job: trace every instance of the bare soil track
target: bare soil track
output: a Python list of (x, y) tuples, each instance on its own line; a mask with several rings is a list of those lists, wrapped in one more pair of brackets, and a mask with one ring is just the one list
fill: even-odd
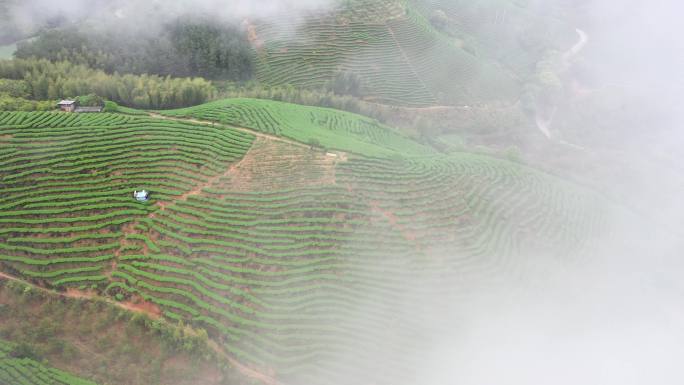
[[(160, 318), (161, 314), (158, 308), (154, 305), (145, 302), (141, 303), (127, 302), (119, 302), (100, 296), (93, 292), (70, 289), (65, 292), (59, 292), (48, 289), (32, 284), (14, 276), (0, 272), (0, 279), (4, 279), (12, 281), (20, 282), (34, 289), (49, 294), (67, 298), (88, 300), (97, 298), (110, 304), (126, 310), (145, 314), (154, 319)], [(210, 340), (208, 346), (221, 357), (225, 359), (243, 375), (267, 385), (284, 385), (272, 377), (242, 363), (232, 357), (216, 343)]]
[(5, 279), (22, 283), (27, 285), (36, 290), (53, 295), (65, 298), (78, 299), (93, 299), (98, 298), (112, 305), (131, 311), (145, 314), (155, 319), (159, 318), (161, 314), (153, 309), (153, 306), (145, 305), (139, 302), (118, 302), (105, 297), (100, 296), (94, 292), (75, 289), (69, 289), (65, 292), (59, 292), (38, 286), (25, 281), (17, 277), (1, 272), (0, 273), (0, 279)]

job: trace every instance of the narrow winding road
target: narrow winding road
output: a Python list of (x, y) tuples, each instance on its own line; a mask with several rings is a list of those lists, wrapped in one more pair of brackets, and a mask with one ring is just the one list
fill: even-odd
[[(563, 60), (563, 64), (560, 70), (561, 73), (571, 67), (572, 61), (585, 47), (589, 39), (587, 33), (580, 29), (576, 29), (576, 33), (578, 34), (578, 41), (562, 55)], [(548, 139), (553, 140), (550, 128), (556, 113), (558, 107), (554, 106), (550, 116), (542, 116), (539, 110), (536, 111), (535, 118), (535, 122), (537, 127)], [(559, 143), (568, 145), (580, 149), (583, 147), (563, 141), (559, 141)]]
[(579, 54), (584, 48), (588, 41), (588, 37), (587, 33), (580, 29), (576, 29), (576, 33), (578, 34), (579, 38), (575, 45), (572, 46), (569, 50), (564, 53), (563, 57), (564, 63), (566, 67), (570, 65), (573, 58)]

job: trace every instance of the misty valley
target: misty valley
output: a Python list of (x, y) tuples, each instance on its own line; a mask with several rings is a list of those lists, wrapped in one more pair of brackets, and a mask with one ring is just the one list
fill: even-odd
[(584, 0), (181, 0), (136, 2), (129, 0), (0, 1), (0, 385), (239, 385), (379, 385), (682, 384), (684, 305), (684, 232), (684, 148), (681, 69), (684, 62), (678, 4)]

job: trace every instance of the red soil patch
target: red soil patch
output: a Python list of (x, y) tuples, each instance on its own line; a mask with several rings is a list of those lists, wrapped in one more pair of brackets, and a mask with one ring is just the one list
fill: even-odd
[(307, 187), (321, 185), (328, 185), (335, 184), (335, 170), (337, 162), (342, 161), (347, 154), (329, 153), (327, 154), (312, 150), (308, 147), (304, 147), (264, 137), (257, 137), (252, 147), (239, 162), (233, 165), (225, 175), (226, 179), (221, 181), (221, 186), (225, 186), (234, 191), (266, 191), (303, 186)]
[[(226, 176), (233, 171), (234, 165), (227, 169), (223, 174), (218, 174), (208, 179), (206, 182), (196, 185), (195, 188), (181, 195), (176, 201), (185, 201), (190, 196), (197, 195), (201, 193), (203, 189), (211, 187), (217, 183), (221, 178)], [(162, 207), (169, 204), (167, 202), (165, 203), (159, 202), (157, 203)]]
[(99, 295), (95, 292), (86, 290), (81, 290), (74, 288), (68, 288), (65, 295), (64, 296), (71, 298), (91, 299)]
[(400, 232), (405, 239), (416, 244), (416, 250), (420, 251), (421, 247), (419, 243), (415, 241), (417, 238), (415, 234), (409, 230), (404, 226), (398, 223), (398, 219), (395, 214), (387, 210), (383, 210), (383, 209), (379, 207), (379, 203), (375, 201), (370, 202), (371, 206), (371, 211), (378, 213), (387, 220), (394, 229)]
[(243, 25), (246, 29), (247, 35), (248, 40), (256, 50), (261, 50), (264, 43), (259, 38), (257, 33), (256, 28), (248, 19), (243, 20)]
[[(159, 208), (160, 211), (164, 211), (169, 204), (171, 204), (171, 202), (161, 201), (157, 201), (156, 204)], [(154, 218), (155, 217), (155, 213), (151, 213), (147, 216), (150, 218)]]
[(138, 297), (135, 297), (133, 300), (119, 303), (119, 306), (130, 311), (136, 312), (143, 313), (149, 316), (154, 319), (160, 318), (162, 314), (161, 309), (155, 304)]

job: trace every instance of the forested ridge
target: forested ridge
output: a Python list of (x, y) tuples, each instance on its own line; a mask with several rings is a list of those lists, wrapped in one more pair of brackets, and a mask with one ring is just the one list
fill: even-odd
[(75, 65), (69, 62), (53, 62), (43, 59), (0, 61), (0, 78), (18, 80), (22, 82), (8, 82), (0, 83), (0, 93), (14, 97), (37, 100), (53, 100), (81, 95), (96, 94), (102, 97), (128, 106), (140, 108), (170, 108), (200, 104), (210, 99), (216, 90), (211, 83), (201, 78), (175, 78), (156, 75), (109, 74), (103, 71), (90, 68), (84, 65)]
[(197, 76), (206, 78), (239, 81), (251, 79), (253, 70), (252, 58), (253, 54), (243, 30), (230, 24), (222, 24), (208, 20), (197, 20), (190, 19), (175, 21), (164, 26), (159, 33), (151, 33), (147, 36), (134, 35), (125, 31), (119, 31), (115, 34), (93, 29), (71, 27), (44, 31), (35, 40), (20, 44), (15, 56), (22, 59), (37, 58), (47, 59), (54, 62), (65, 61), (84, 65), (110, 73), (151, 74), (179, 77)]
[[(61, 26), (57, 28), (45, 28), (33, 39), (19, 42), (14, 61), (0, 61), (0, 110), (50, 110), (57, 99), (93, 94), (129, 107), (148, 109), (178, 108), (200, 104), (212, 99), (216, 94), (216, 89), (209, 80), (219, 80), (241, 83), (252, 78), (253, 68), (253, 52), (243, 30), (239, 26), (198, 18), (184, 18), (166, 23), (157, 31), (142, 36), (124, 29), (114, 34), (87, 24)], [(18, 39), (14, 26), (8, 24), (0, 29), (3, 37)]]

